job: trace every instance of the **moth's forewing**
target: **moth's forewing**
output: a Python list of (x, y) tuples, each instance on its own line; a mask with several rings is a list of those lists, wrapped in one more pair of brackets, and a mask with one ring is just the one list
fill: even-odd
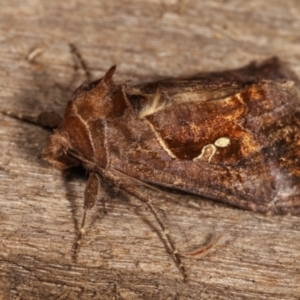
[(111, 147), (112, 167), (141, 180), (179, 189), (243, 208), (263, 212), (300, 214), (300, 136), (299, 91), (294, 82), (285, 78), (277, 67), (278, 79), (267, 79), (275, 75), (266, 72), (265, 79), (234, 81), (222, 80), (212, 82), (200, 80), (191, 81), (187, 84), (174, 86), (173, 82), (160, 83), (155, 89), (153, 84), (141, 86), (139, 94), (138, 87), (127, 91), (127, 95), (136, 111), (136, 116), (127, 114), (125, 118), (110, 122), (109, 132), (114, 139), (118, 139), (118, 151), (114, 152), (115, 145)]

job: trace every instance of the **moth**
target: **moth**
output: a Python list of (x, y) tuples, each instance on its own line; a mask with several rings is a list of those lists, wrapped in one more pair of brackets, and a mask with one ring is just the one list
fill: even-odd
[(144, 202), (152, 211), (167, 237), (178, 267), (185, 273), (173, 241), (148, 197), (139, 192), (134, 183), (169, 187), (225, 203), (239, 208), (263, 213), (300, 215), (300, 112), (299, 79), (275, 57), (260, 64), (253, 63), (241, 69), (216, 73), (200, 74), (191, 78), (179, 79), (170, 79), (131, 86), (127, 83), (115, 83), (113, 77), (116, 67), (111, 67), (101, 79), (81, 85), (74, 93), (66, 108), (62, 122), (52, 135), (44, 152), (46, 159), (56, 168), (62, 170), (75, 166), (82, 165), (89, 173), (84, 198), (84, 214), (78, 241), (78, 248), (82, 238), (87, 211), (95, 205), (101, 181), (109, 181)]

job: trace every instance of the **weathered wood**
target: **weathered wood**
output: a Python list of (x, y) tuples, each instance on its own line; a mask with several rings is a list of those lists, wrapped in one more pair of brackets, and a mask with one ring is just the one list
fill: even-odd
[[(300, 217), (266, 216), (243, 211), (191, 196), (173, 194), (174, 202), (156, 198), (154, 202), (169, 229), (183, 258), (189, 278), (187, 283), (181, 282), (181, 276), (167, 252), (159, 228), (150, 212), (136, 200), (111, 190), (111, 197), (105, 201), (105, 206), (100, 203), (89, 215), (88, 230), (84, 239), (77, 264), (72, 263), (72, 250), (82, 213), (85, 174), (70, 171), (64, 174), (47, 165), (41, 155), (50, 131), (1, 115), (0, 120), (0, 177), (1, 228), (0, 257), (0, 299), (283, 299), (299, 299), (300, 290), (299, 235)], [(290, 64), (295, 72), (300, 75), (299, 15), (300, 8), (297, 2), (292, 0), (267, 2), (256, 0), (248, 2), (239, 0), (221, 1), (158, 1), (152, 0), (136, 1), (71, 1), (15, 1), (2, 1), (0, 16), (0, 108), (33, 115), (46, 110), (62, 111), (72, 91), (84, 78), (83, 70), (74, 70), (75, 61), (68, 44), (73, 42), (80, 51), (94, 77), (102, 76), (104, 71), (113, 64), (118, 64), (116, 79), (121, 81), (131, 79), (136, 83), (161, 77), (192, 75), (201, 71), (223, 70), (244, 65), (253, 60), (260, 60), (277, 55)], [(212, 246), (203, 256), (195, 254), (197, 250)]]

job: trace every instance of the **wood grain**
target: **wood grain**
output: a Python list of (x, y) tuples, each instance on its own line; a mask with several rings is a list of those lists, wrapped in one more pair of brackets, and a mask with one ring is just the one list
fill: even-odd
[[(192, 196), (172, 194), (174, 201), (157, 198), (153, 201), (169, 229), (183, 258), (189, 278), (188, 283), (183, 283), (179, 272), (167, 251), (159, 228), (150, 212), (136, 200), (114, 190), (90, 213), (87, 233), (84, 239), (77, 264), (72, 263), (72, 250), (81, 216), (86, 174), (78, 171), (62, 173), (45, 164), (41, 153), (51, 132), (1, 114), (0, 119), (0, 174), (1, 178), (0, 191), (0, 299), (299, 299), (300, 291), (300, 221), (299, 217), (266, 216), (236, 209)], [(78, 0), (54, 1), (2, 1), (0, 15), (0, 109), (31, 115), (47, 110), (62, 111), (74, 88), (84, 80), (84, 72), (76, 67), (78, 63), (70, 51), (69, 43), (76, 45), (94, 77), (100, 77), (113, 63), (118, 65), (116, 79), (122, 81), (130, 79), (135, 83), (166, 77), (189, 76), (201, 71), (215, 71), (243, 66), (253, 60), (261, 60), (276, 55), (288, 63), (296, 73), (300, 76), (300, 7), (297, 1), (290, 0), (269, 2), (257, 0), (249, 2), (238, 0), (185, 1), (165, 0), (86, 1)], [(201, 255), (201, 249), (206, 247), (208, 251)]]

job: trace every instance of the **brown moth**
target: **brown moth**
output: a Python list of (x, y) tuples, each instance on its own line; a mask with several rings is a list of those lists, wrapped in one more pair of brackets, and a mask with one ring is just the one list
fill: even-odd
[[(103, 78), (81, 86), (74, 92), (72, 99), (68, 103), (61, 125), (54, 132), (44, 153), (48, 161), (55, 167), (62, 170), (81, 164), (89, 173), (84, 204), (85, 212), (79, 237), (78, 244), (81, 240), (87, 210), (94, 206), (100, 186), (100, 180), (108, 180), (146, 203), (154, 214), (161, 227), (165, 228), (148, 198), (139, 193), (133, 184), (126, 181), (127, 176), (141, 182), (169, 187), (205, 197), (241, 208), (258, 212), (277, 214), (300, 214), (300, 112), (299, 79), (275, 58), (266, 61), (260, 65), (251, 64), (244, 68), (225, 72), (199, 75), (193, 78), (160, 81), (133, 86), (115, 83), (112, 78), (116, 67), (110, 68)], [(166, 231), (176, 261), (180, 269), (184, 273), (180, 258), (170, 237)]]

